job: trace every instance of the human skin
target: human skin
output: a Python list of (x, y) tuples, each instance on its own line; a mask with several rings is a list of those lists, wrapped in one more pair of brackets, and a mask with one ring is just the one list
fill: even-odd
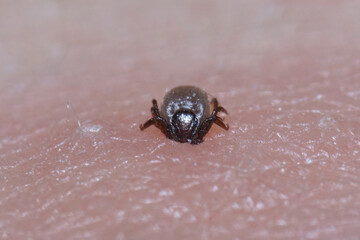
[[(126, 1), (88, 1), (1, 1), (0, 7), (0, 238), (9, 239), (359, 239), (360, 233), (360, 40), (359, 1), (179, 1), (171, 3), (159, 0), (142, 2)], [(139, 125), (150, 117), (151, 99), (156, 98), (160, 104), (166, 91), (175, 86), (188, 84), (199, 86), (217, 99), (231, 113), (224, 119), (231, 126), (228, 132), (214, 125), (201, 144), (195, 146), (170, 141), (154, 126), (140, 132)]]

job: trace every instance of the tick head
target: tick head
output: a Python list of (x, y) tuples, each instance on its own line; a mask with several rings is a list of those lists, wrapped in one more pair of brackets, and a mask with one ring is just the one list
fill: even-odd
[(179, 110), (175, 112), (170, 121), (171, 123), (172, 134), (173, 133), (175, 139), (180, 142), (191, 142), (192, 137), (194, 136), (198, 128), (199, 122), (195, 114), (195, 113), (190, 110)]

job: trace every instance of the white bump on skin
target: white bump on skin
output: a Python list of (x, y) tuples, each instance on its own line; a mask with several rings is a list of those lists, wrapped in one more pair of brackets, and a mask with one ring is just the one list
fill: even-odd
[(336, 123), (336, 119), (335, 121), (332, 117), (328, 116), (326, 116), (322, 117), (319, 121), (319, 124), (317, 125), (321, 128), (325, 128), (324, 129), (328, 128), (332, 126)]
[(287, 224), (285, 220), (281, 218), (282, 219), (278, 219), (276, 223), (277, 225), (281, 226), (285, 226)]
[(199, 185), (200, 183), (200, 182), (196, 180), (197, 181), (193, 181), (182, 186), (182, 189), (187, 189), (192, 187), (196, 185)]
[(264, 205), (262, 202), (257, 202), (256, 207), (257, 211), (258, 210), (264, 209), (265, 206)]
[(239, 204), (235, 202), (235, 203), (232, 204), (232, 208), (235, 209), (240, 209), (240, 208)]
[(161, 163), (161, 161), (159, 160), (152, 160), (148, 162), (150, 163), (148, 164), (154, 164)]
[(328, 78), (330, 76), (330, 72), (326, 71), (321, 71), (320, 74), (323, 78)]
[(306, 164), (310, 164), (314, 162), (313, 161), (311, 158), (307, 158), (305, 162)]
[(188, 208), (184, 206), (180, 206), (176, 204), (174, 204), (168, 207), (163, 208), (163, 213), (166, 215), (171, 216), (176, 219), (177, 219), (181, 218), (183, 214), (189, 212), (189, 210)]
[(151, 204), (157, 201), (154, 200), (149, 198), (147, 198), (142, 202), (145, 204)]
[(272, 106), (275, 106), (280, 104), (281, 102), (281, 100), (277, 99), (275, 99), (271, 101)]
[(181, 160), (178, 158), (171, 158), (171, 161), (174, 162), (179, 162)]
[(317, 100), (321, 100), (323, 97), (323, 95), (322, 94), (318, 94), (316, 97)]
[(121, 210), (119, 211), (118, 211), (116, 215), (117, 217), (117, 221), (120, 222), (124, 219), (125, 211)]
[(104, 177), (101, 176), (97, 176), (99, 177), (95, 177), (91, 179), (90, 178), (90, 183), (98, 182)]
[(171, 190), (167, 189), (165, 190), (163, 190), (159, 192), (158, 196), (161, 197), (173, 196), (174, 194), (175, 193)]
[(218, 190), (218, 186), (216, 185), (214, 185), (211, 190), (212, 192), (216, 192)]
[(80, 127), (81, 131), (85, 132), (86, 133), (96, 133), (100, 131), (103, 127), (100, 125), (94, 124), (90, 124), (88, 125), (83, 125)]
[(253, 199), (249, 196), (244, 200), (244, 203), (246, 207), (246, 208), (251, 209), (254, 207), (254, 203)]

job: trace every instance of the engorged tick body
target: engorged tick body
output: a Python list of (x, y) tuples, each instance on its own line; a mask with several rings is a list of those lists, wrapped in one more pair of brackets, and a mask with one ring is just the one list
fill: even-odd
[[(221, 118), (217, 116), (217, 112), (223, 112), (227, 114), (227, 112), (223, 107), (219, 106), (216, 98), (213, 98), (210, 103), (206, 92), (194, 86), (180, 86), (172, 89), (166, 94), (160, 112), (156, 101), (154, 98), (152, 101), (153, 106), (151, 108), (152, 118), (139, 127), (143, 130), (154, 124), (158, 128), (165, 134), (167, 138), (180, 142), (188, 142), (192, 144), (198, 144), (203, 142), (203, 138), (210, 129), (213, 123), (217, 124), (224, 129), (228, 131), (229, 127)], [(210, 111), (210, 107), (212, 107), (211, 114)]]

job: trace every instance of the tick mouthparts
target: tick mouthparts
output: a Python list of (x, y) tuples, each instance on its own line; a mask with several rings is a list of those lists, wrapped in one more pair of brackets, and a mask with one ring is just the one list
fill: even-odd
[(171, 120), (171, 123), (174, 128), (174, 131), (179, 138), (184, 139), (190, 139), (196, 129), (197, 124), (197, 120), (196, 116), (192, 111), (188, 110), (178, 110), (174, 115)]

